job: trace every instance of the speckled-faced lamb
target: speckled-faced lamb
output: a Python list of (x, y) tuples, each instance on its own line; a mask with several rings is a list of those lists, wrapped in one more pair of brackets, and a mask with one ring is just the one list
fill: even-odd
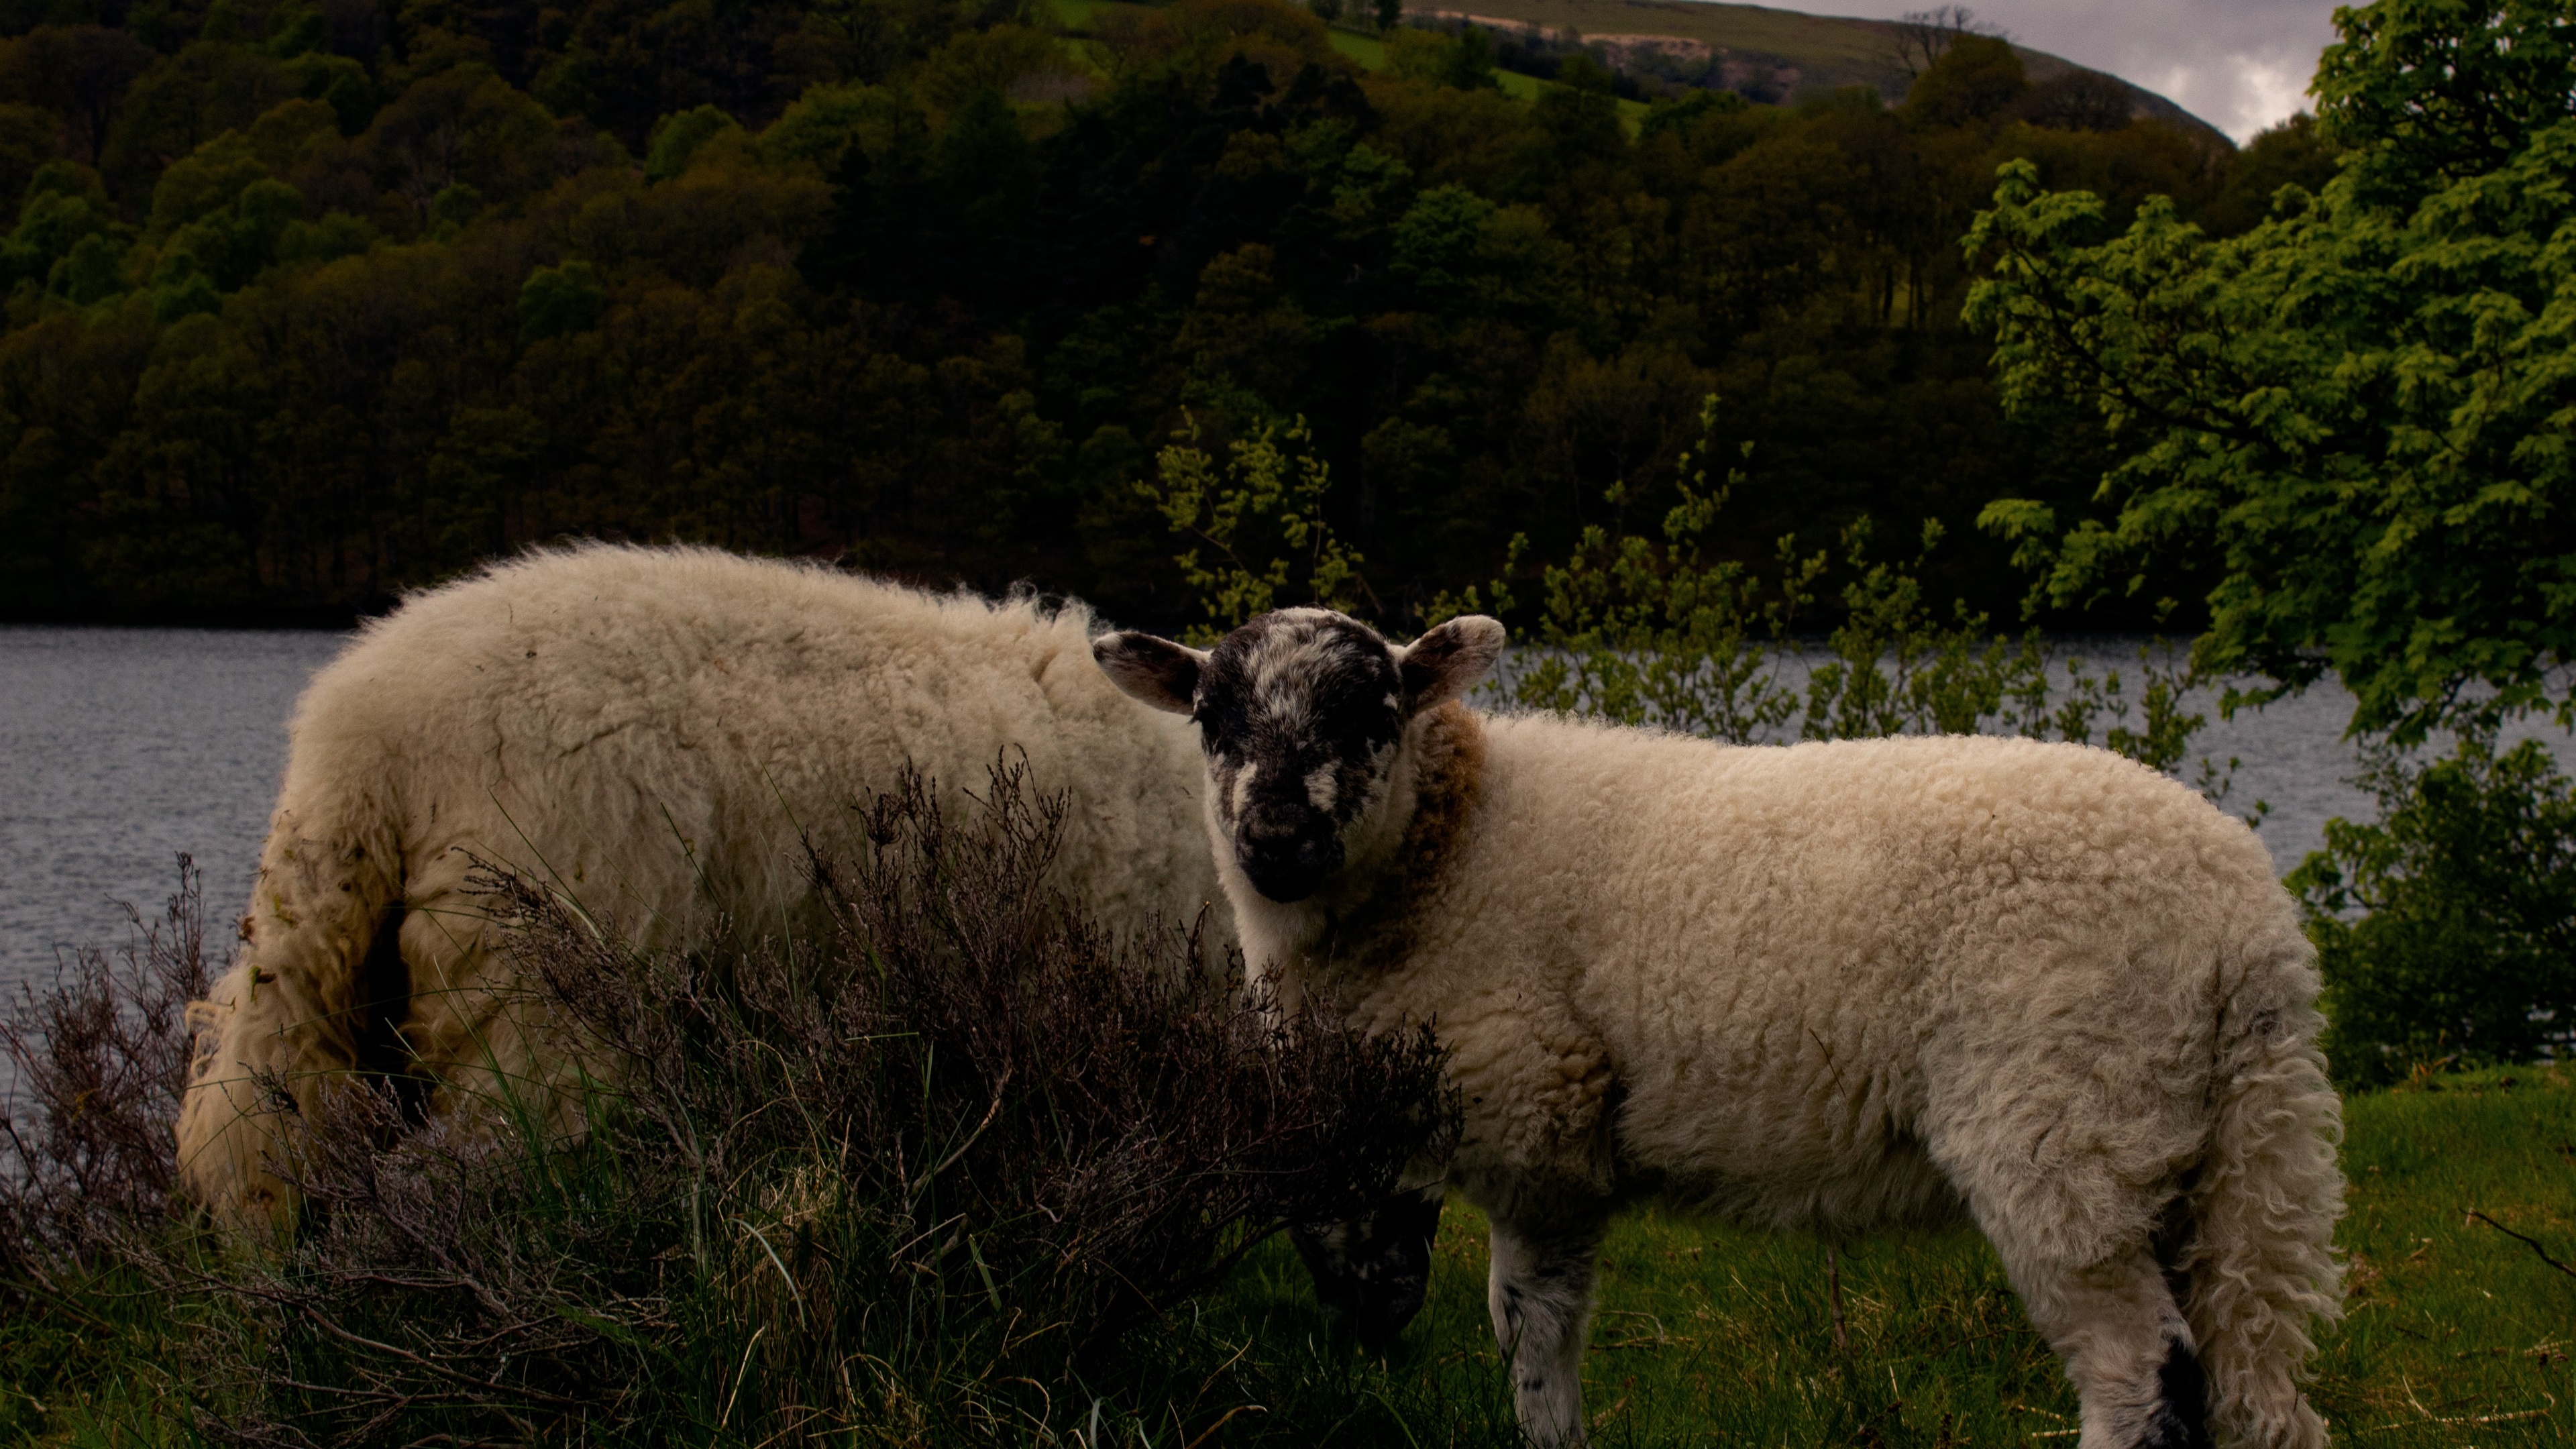
[(1122, 688), (1199, 725), (1216, 862), (1249, 955), (1286, 993), (1328, 998), (1363, 1026), (1434, 1023), (1467, 1115), (1447, 1180), (1492, 1217), (1490, 1307), (1524, 1427), (1541, 1443), (1582, 1438), (1579, 1374), (1599, 1234), (1621, 1200), (1651, 1191), (1710, 1205), (1746, 1222), (1842, 1233), (1966, 1214), (1984, 1231), (2080, 1394), (2082, 1449), (2323, 1443), (2326, 1431), (2297, 1388), (2312, 1320), (2337, 1313), (2338, 1103), (2322, 1071), (2312, 951), (2258, 841), (2190, 790), (2116, 755), (2080, 746), (1957, 736), (1747, 748), (1549, 717), (1483, 718), (1455, 702), (1502, 649), (1500, 624), (1458, 618), (1400, 649), (1341, 614), (1292, 609), (1260, 618), (1204, 653), (1140, 634), (1106, 634), (1094, 651)]
[(236, 965), (199, 1009), (198, 1053), (177, 1134), (184, 1183), (223, 1218), (249, 1227), (277, 1221), (288, 1196), (269, 1168), (284, 1119), (261, 1100), (254, 1074), (279, 1072), (303, 1105), (352, 1068), (421, 1071), (436, 1083), (433, 1112), (509, 1076), (522, 1092), (559, 1080), (569, 1066), (505, 1007), (494, 933), (472, 882), (480, 859), (544, 880), (650, 940), (679, 940), (720, 910), (763, 921), (807, 890), (800, 831), (829, 844), (910, 760), (956, 805), (1006, 752), (1025, 752), (1035, 789), (1071, 793), (1056, 879), (1112, 921), (1189, 920), (1218, 893), (1198, 817), (1199, 764), (1184, 726), (1146, 731), (1090, 661), (1087, 612), (930, 594), (833, 572), (698, 550), (596, 546), (530, 555), (421, 596), (369, 627), (305, 690)]

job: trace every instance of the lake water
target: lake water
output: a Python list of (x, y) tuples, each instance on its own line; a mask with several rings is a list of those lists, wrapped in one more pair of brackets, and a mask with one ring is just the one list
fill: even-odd
[(308, 677), (339, 652), (345, 636), (324, 631), (233, 631), (0, 626), (0, 990), (15, 998), (20, 983), (45, 984), (75, 943), (120, 943), (127, 933), (117, 901), (131, 901), (153, 917), (176, 886), (175, 856), (188, 851), (202, 868), (209, 917), (227, 921), (247, 903), (266, 820), (284, 766), (287, 719)]
[[(167, 630), (0, 626), (0, 992), (48, 982), (75, 942), (120, 943), (126, 935), (118, 900), (155, 912), (174, 886), (174, 855), (190, 851), (203, 869), (210, 916), (226, 921), (247, 902), (260, 840), (285, 758), (285, 722), (306, 679), (340, 649), (345, 636), (324, 632)], [(2346, 782), (2358, 766), (2341, 734), (2351, 699), (2329, 686), (2228, 723), (2213, 720), (2197, 747), (2220, 760), (2240, 759), (2228, 808), (2243, 813), (2259, 798), (2273, 807), (2260, 832), (2284, 871), (2319, 844), (2327, 817), (2371, 818), (2372, 801)], [(2084, 652), (2106, 663), (2134, 659), (2136, 646), (2112, 641)], [(2543, 733), (2569, 762), (2567, 740), (2553, 730)]]

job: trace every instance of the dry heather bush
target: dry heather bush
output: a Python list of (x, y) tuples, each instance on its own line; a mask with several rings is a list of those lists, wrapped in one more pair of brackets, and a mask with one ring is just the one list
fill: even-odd
[(208, 985), (200, 875), (187, 855), (178, 858), (179, 887), (156, 922), (127, 907), (132, 926), (127, 944), (113, 952), (94, 946), (77, 951), (46, 993), (26, 985), (0, 1016), (0, 1048), (9, 1058), (15, 1085), (0, 1130), (0, 1302), (50, 1281), (49, 1269), (94, 1259), (137, 1228), (166, 1219), (175, 1177), (171, 1129), (188, 1070), (187, 1003), (205, 996)]
[(170, 1400), (179, 1386), (167, 1372), (170, 1318), (158, 1271), (136, 1271), (134, 1263), (158, 1263), (169, 1244), (174, 1168), (171, 1129), (188, 1066), (187, 1002), (204, 996), (208, 980), (199, 875), (182, 855), (178, 889), (157, 921), (128, 909), (133, 929), (121, 949), (83, 949), (64, 962), (50, 991), (26, 988), (0, 1007), (0, 1077), (10, 1088), (0, 1119), (0, 1440), (37, 1440), (49, 1426), (47, 1405), (82, 1397), (99, 1364), (112, 1361), (131, 1402)]
[[(197, 1431), (222, 1441), (271, 1445), (769, 1440), (829, 1433), (858, 1443), (1015, 1442), (1082, 1426), (1104, 1394), (1116, 1414), (1199, 1430), (1232, 1409), (1200, 1363), (1182, 1377), (1171, 1333), (1141, 1354), (1119, 1338), (1215, 1284), (1244, 1251), (1287, 1222), (1346, 1218), (1389, 1193), (1402, 1166), (1455, 1129), (1429, 1033), (1373, 1038), (1274, 1008), (1244, 989), (1239, 961), (1212, 972), (1191, 928), (1113, 934), (1042, 884), (1064, 808), (1004, 767), (972, 820), (946, 819), (918, 778), (875, 802), (856, 858), (814, 862), (822, 907), (798, 934), (682, 953), (640, 954), (574, 903), (520, 878), (488, 883), (534, 1005), (598, 1068), (580, 1142), (551, 1141), (546, 1115), (505, 1099), (418, 1128), (406, 1121), (403, 1083), (360, 1083), (300, 1130), (284, 1171), (308, 1204), (296, 1241), (273, 1256), (216, 1258), (167, 1224), (166, 1173), (97, 1213), (113, 1234), (58, 1228), (26, 1262), (115, 1248), (130, 1271), (197, 1305), (185, 1352)], [(77, 1125), (60, 1092), (42, 1099), (23, 1158), (67, 1182), (43, 1132)], [(142, 1043), (153, 1069), (176, 1073), (166, 1027)], [(167, 1086), (142, 1115), (166, 1158)], [(10, 1202), (41, 1218), (60, 1193)], [(106, 1066), (124, 1047), (83, 1050)]]

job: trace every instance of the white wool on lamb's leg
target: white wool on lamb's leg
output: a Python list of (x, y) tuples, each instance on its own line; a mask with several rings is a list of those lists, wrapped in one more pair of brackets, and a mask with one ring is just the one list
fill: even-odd
[(1564, 1222), (1526, 1223), (1497, 1218), (1490, 1236), (1489, 1307), (1498, 1344), (1510, 1378), (1518, 1421), (1532, 1442), (1542, 1445), (1584, 1442), (1580, 1366), (1587, 1341), (1597, 1254), (1603, 1223), (1601, 1215), (1589, 1214)]

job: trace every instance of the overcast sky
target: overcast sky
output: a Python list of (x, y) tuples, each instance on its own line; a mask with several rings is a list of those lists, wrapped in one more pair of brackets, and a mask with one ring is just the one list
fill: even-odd
[[(1970, 0), (1969, 8), (1982, 20), (2001, 27), (2014, 41), (2114, 74), (2167, 97), (2240, 141), (2310, 105), (2304, 93), (2321, 49), (2334, 39), (2333, 0)], [(1785, 8), (1886, 19), (1932, 8), (1932, 0), (1778, 0)]]

